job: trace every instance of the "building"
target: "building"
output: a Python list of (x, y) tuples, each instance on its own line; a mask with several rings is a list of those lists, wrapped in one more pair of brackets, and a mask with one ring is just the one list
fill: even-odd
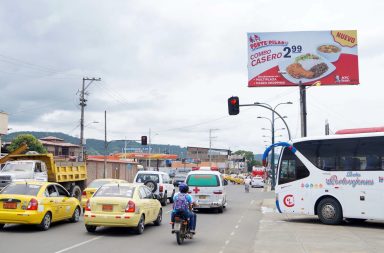
[(80, 151), (80, 146), (75, 144), (69, 143), (64, 142), (64, 140), (53, 136), (47, 136), (49, 137), (40, 138), (39, 140), (42, 144), (47, 150), (48, 153), (52, 153), (56, 158), (61, 158), (66, 159), (71, 158), (75, 158), (79, 157)]
[(214, 164), (222, 171), (228, 168), (228, 158), (231, 154), (231, 151), (226, 149), (221, 149), (197, 147), (187, 147), (187, 157), (190, 158), (195, 161), (200, 166), (201, 163), (209, 163)]

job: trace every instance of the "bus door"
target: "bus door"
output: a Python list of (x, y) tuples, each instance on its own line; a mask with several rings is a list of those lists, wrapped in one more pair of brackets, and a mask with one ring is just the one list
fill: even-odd
[(277, 177), (276, 196), (277, 206), (280, 212), (296, 213), (303, 214), (307, 214), (311, 211), (309, 206), (306, 206), (306, 202), (308, 204), (307, 198), (311, 196), (308, 190), (309, 189), (305, 189), (305, 180), (310, 174), (308, 170), (298, 158), (286, 147), (283, 151), (279, 164), (278, 179)]

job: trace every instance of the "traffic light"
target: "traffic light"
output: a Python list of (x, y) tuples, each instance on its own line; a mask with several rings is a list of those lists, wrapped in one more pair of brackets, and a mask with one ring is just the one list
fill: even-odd
[(141, 136), (141, 145), (147, 145), (147, 136)]
[(233, 96), (228, 99), (228, 107), (229, 115), (235, 115), (239, 114), (239, 97), (235, 96)]

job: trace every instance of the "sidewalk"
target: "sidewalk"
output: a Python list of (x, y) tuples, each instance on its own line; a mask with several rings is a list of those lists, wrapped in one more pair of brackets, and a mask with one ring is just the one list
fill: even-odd
[(316, 216), (312, 216), (285, 214), (276, 213), (275, 203), (275, 199), (264, 199), (261, 206), (261, 210), (263, 213), (256, 239), (254, 246), (254, 252), (261, 253), (267, 252), (272, 253), (290, 252), (295, 253), (311, 253), (354, 252), (383, 252), (384, 246), (384, 223), (379, 223), (367, 222), (361, 225), (353, 225), (346, 223), (339, 226), (322, 225)]

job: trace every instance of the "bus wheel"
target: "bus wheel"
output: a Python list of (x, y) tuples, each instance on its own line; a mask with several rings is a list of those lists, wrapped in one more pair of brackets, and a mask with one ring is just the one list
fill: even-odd
[(343, 218), (342, 214), (342, 210), (341, 206), (339, 202), (333, 198), (323, 198), (319, 203), (317, 207), (317, 210), (318, 216), (321, 222), (328, 225), (336, 225), (341, 223)]

